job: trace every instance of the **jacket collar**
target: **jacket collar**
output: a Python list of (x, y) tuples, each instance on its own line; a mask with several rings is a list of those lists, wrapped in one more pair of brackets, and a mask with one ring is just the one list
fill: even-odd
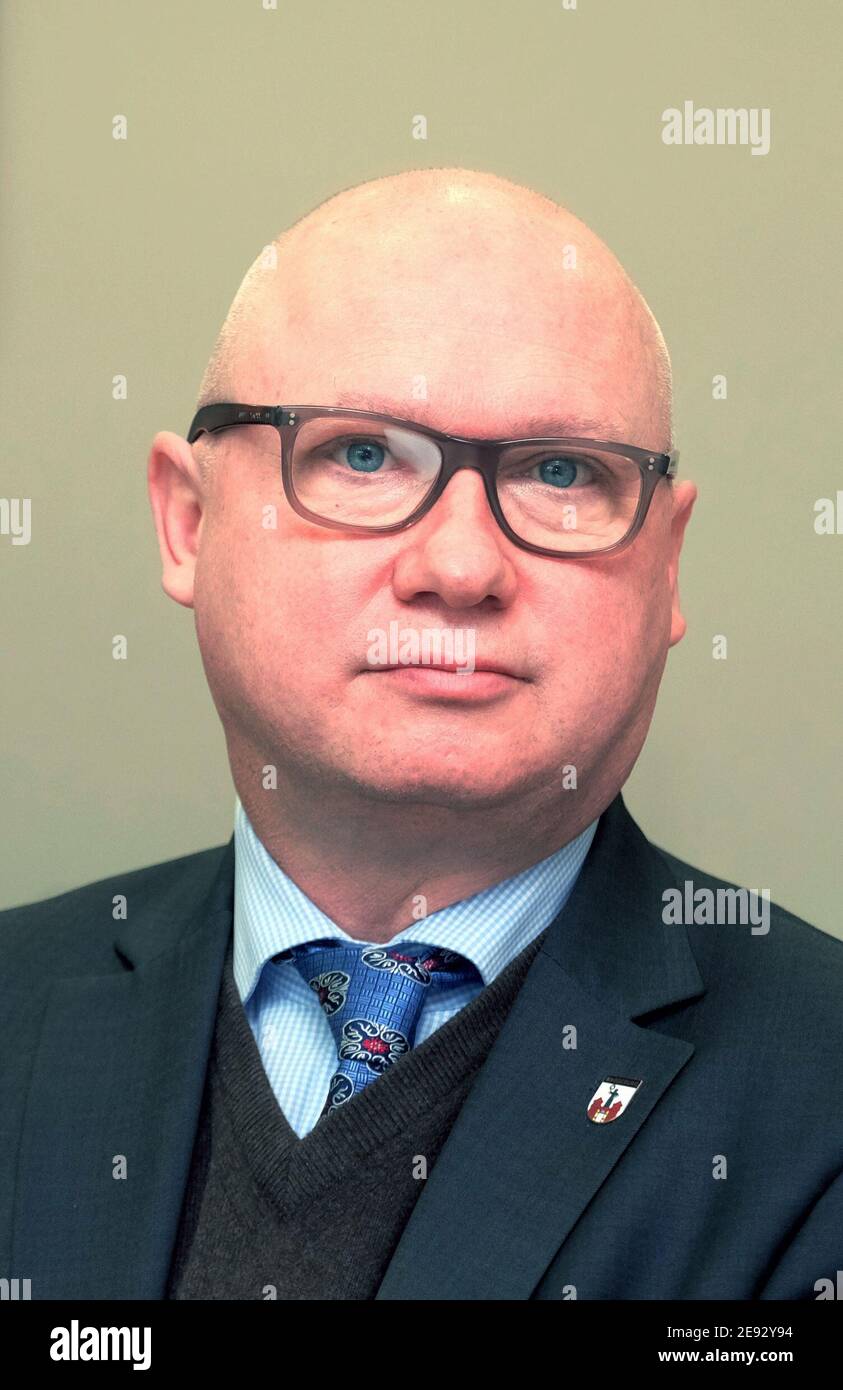
[[(528, 1298), (567, 1232), (693, 1050), (690, 1044), (630, 1021), (702, 992), (703, 986), (683, 927), (662, 924), (661, 893), (675, 883), (665, 862), (632, 821), (619, 795), (602, 816), (588, 856), (566, 906), (554, 922), (410, 1218), (377, 1297), (382, 1298)], [(232, 929), (234, 840), (166, 884), (153, 905), (121, 926), (113, 944), (124, 969), (109, 975), (84, 975), (56, 981), (48, 999), (23, 1122), (11, 1257), (13, 1267), (31, 1277), (36, 1298), (163, 1298), (197, 1126), (226, 946)], [(584, 1116), (587, 1103), (605, 1075), (643, 1077), (640, 1093), (615, 1124), (594, 1126)], [(562, 1031), (571, 1023), (579, 1030), (577, 1047), (561, 1055)]]
[(566, 908), (554, 921), (543, 946), (544, 953), (585, 989), (613, 1004), (630, 1020), (700, 994), (704, 988), (684, 927), (663, 922), (664, 891), (677, 885), (665, 858), (643, 834), (618, 794), (600, 818), (592, 848)]
[[(31, 1276), (35, 1299), (161, 1299), (164, 1295), (197, 1125), (225, 952), (231, 928), (234, 841), (167, 874), (168, 865), (158, 870), (164, 881), (151, 905), (136, 910), (129, 892), (129, 917), (113, 942), (122, 969), (106, 975), (83, 975), (55, 980), (48, 997), (23, 1114), (9, 1264)], [(102, 930), (98, 925), (81, 923), (79, 930)]]
[[(637, 828), (619, 795), (602, 816), (590, 853), (565, 909), (554, 921), (417, 1201), (377, 1294), (378, 1299), (489, 1300), (532, 1298), (565, 1240), (654, 1108), (666, 1101), (672, 1082), (693, 1055), (693, 1045), (660, 1029), (651, 1031), (633, 1020), (705, 992), (684, 926), (666, 926), (662, 919), (663, 891), (677, 885), (666, 861)], [(641, 1081), (629, 1106), (610, 1124), (592, 1124), (586, 1111), (599, 1086), (611, 1075)]]

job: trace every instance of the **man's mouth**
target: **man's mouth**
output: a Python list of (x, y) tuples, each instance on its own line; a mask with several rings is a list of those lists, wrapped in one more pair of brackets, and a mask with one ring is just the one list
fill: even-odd
[(368, 670), (385, 672), (394, 670), (415, 669), (436, 670), (461, 674), (471, 674), (483, 672), (494, 673), (514, 679), (525, 679), (507, 665), (491, 662), (473, 662), (470, 672), (466, 666), (455, 661), (451, 662), (440, 661), (436, 662), (410, 661), (407, 662), (388, 663), (382, 666), (365, 668)]
[(367, 667), (363, 673), (381, 677), (381, 690), (391, 689), (409, 698), (433, 700), (448, 703), (481, 704), (503, 699), (512, 695), (527, 683), (526, 678), (514, 674), (512, 670), (501, 663), (484, 662), (476, 663), (470, 671), (455, 662), (422, 663), (410, 662)]

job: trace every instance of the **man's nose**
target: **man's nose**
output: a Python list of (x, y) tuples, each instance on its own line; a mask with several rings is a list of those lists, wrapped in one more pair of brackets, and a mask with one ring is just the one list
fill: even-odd
[(406, 532), (393, 570), (393, 588), (398, 598), (408, 602), (423, 593), (433, 593), (451, 608), (469, 608), (491, 598), (502, 606), (511, 602), (518, 584), (511, 554), (512, 545), (500, 529), (490, 509), (481, 475), (475, 469), (462, 469), (454, 475), (428, 514)]

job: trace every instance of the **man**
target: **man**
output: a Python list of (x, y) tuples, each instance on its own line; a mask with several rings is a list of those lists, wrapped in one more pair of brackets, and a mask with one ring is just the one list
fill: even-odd
[(207, 679), (224, 728), (238, 803), (232, 842), (3, 914), (2, 1273), (32, 1279), (32, 1297), (196, 1299), (815, 1299), (843, 1267), (843, 1129), (835, 1102), (842, 1067), (843, 947), (800, 920), (653, 847), (634, 823), (620, 795), (649, 729), (667, 652), (684, 634), (676, 571), (696, 488), (673, 477), (669, 357), (653, 315), (613, 255), (583, 223), (542, 196), (485, 173), (424, 169), (347, 189), (298, 223), (257, 259), (237, 293), (208, 367), (188, 440), (165, 430), (151, 444), (149, 483), (168, 596), (193, 610)]

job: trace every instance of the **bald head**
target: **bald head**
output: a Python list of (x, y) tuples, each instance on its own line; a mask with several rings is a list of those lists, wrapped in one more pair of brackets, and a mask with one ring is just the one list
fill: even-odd
[[(490, 883), (565, 844), (609, 803), (634, 765), (649, 725), (667, 652), (685, 631), (677, 590), (678, 554), (696, 493), (692, 483), (651, 474), (647, 492), (612, 483), (633, 473), (590, 458), (558, 487), (562, 531), (571, 515), (583, 538), (604, 537), (593, 517), (607, 503), (641, 527), (603, 554), (530, 550), (501, 523), (502, 510), (472, 451), (408, 523), (356, 533), (289, 504), (292, 460), (282, 478), (278, 433), (261, 424), (199, 438), (198, 459), (180, 436), (163, 430), (154, 439), (148, 471), (168, 594), (194, 610), (205, 671), (223, 722), (239, 794), (259, 833), (276, 822), (284, 852), (305, 824), (319, 847), (306, 862), (325, 860), (324, 844), (349, 843), (356, 859), (426, 884), (434, 842), (445, 854), (493, 855)], [(661, 334), (645, 302), (613, 254), (579, 219), (538, 193), (485, 173), (430, 168), (345, 189), (291, 227), (251, 266), (234, 300), (203, 381), (200, 401), (349, 408), (394, 416), (470, 440), (580, 437), (666, 452), (670, 445), (670, 366)], [(361, 441), (383, 450), (384, 473), (357, 470), (344, 434), (302, 449), (310, 475), (373, 507), (416, 486), (380, 429)], [(476, 641), (477, 665), (471, 674), (384, 667), (369, 652), (374, 635), (393, 632), (466, 632)], [(507, 493), (528, 509), (551, 494), (524, 484), (546, 465), (572, 463), (564, 451), (537, 458), (529, 450)], [(559, 799), (559, 773), (570, 764), (577, 772), (577, 793)], [(269, 764), (278, 771), (277, 795), (261, 779)]]
[(236, 294), (203, 377), (197, 406), (223, 400), (262, 403), (345, 404), (410, 416), (454, 433), (501, 435), (524, 433), (525, 420), (543, 413), (549, 395), (558, 401), (560, 420), (575, 396), (580, 418), (592, 420), (595, 433), (661, 450), (671, 447), (671, 370), (663, 336), (646, 302), (612, 252), (582, 221), (547, 197), (492, 174), (447, 167), (408, 171), (348, 188), (318, 206), (281, 235), (255, 259)]

